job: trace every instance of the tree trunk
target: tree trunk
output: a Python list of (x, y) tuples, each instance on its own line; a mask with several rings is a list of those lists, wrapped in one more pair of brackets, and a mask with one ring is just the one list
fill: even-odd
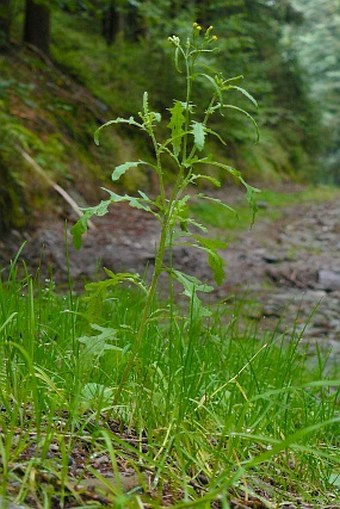
[(43, 52), (47, 54), (49, 53), (50, 34), (50, 10), (47, 4), (38, 3), (33, 0), (26, 0), (24, 30), (24, 34), (23, 38), (24, 42), (28, 43), (33, 45)]
[(102, 21), (102, 34), (106, 41), (108, 45), (111, 45), (114, 41), (117, 35), (121, 28), (121, 24), (120, 13), (115, 5), (114, 1), (110, 1), (110, 2), (106, 10), (104, 11)]
[(11, 9), (10, 11), (11, 4), (11, 0), (0, 0), (0, 50), (4, 49), (8, 46), (9, 40), (10, 31), (11, 17)]

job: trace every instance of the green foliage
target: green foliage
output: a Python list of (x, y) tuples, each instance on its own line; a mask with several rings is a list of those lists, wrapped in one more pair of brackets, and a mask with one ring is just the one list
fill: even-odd
[[(146, 292), (145, 302), (134, 350), (126, 367), (116, 396), (118, 398), (135, 363), (135, 358), (148, 336), (148, 326), (160, 276), (164, 272), (184, 286), (184, 295), (191, 300), (191, 312), (196, 321), (209, 314), (198, 297), (197, 292), (204, 292), (212, 290), (194, 277), (182, 273), (165, 264), (166, 249), (171, 251), (174, 244), (191, 245), (206, 252), (216, 283), (221, 284), (224, 278), (223, 261), (217, 250), (226, 247), (223, 242), (208, 239), (191, 231), (191, 225), (203, 229), (187, 215), (187, 209), (192, 196), (187, 188), (203, 176), (195, 173), (197, 166), (204, 164), (220, 168), (233, 176), (237, 181), (245, 186), (248, 202), (253, 206), (253, 216), (256, 210), (255, 195), (259, 190), (246, 183), (240, 172), (229, 166), (214, 160), (212, 156), (202, 158), (197, 154), (204, 149), (207, 134), (219, 135), (209, 128), (209, 120), (225, 108), (234, 108), (231, 104), (225, 103), (224, 94), (235, 87), (221, 75), (213, 77), (205, 75), (214, 86), (207, 108), (201, 112), (192, 101), (193, 89), (201, 68), (199, 57), (214, 52), (213, 44), (217, 38), (211, 35), (211, 27), (200, 37), (201, 26), (194, 22), (191, 35), (182, 42), (178, 36), (169, 37), (169, 41), (174, 47), (175, 60), (179, 73), (182, 66), (185, 70), (186, 92), (184, 101), (175, 100), (173, 107), (168, 109), (170, 116), (167, 126), (170, 131), (170, 138), (167, 133), (162, 142), (156, 130), (161, 121), (161, 114), (151, 110), (147, 91), (143, 94), (143, 108), (138, 114), (138, 120), (131, 116), (127, 119), (119, 117), (106, 123), (98, 129), (95, 135), (95, 142), (99, 142), (99, 134), (102, 129), (115, 124), (127, 124), (139, 130), (150, 139), (154, 153), (154, 160), (147, 162), (143, 161), (127, 162), (116, 167), (112, 174), (112, 180), (116, 181), (132, 168), (142, 165), (151, 168), (158, 181), (158, 195), (152, 199), (139, 190), (139, 196), (121, 195), (106, 189), (110, 197), (96, 206), (83, 209), (83, 215), (71, 230), (76, 248), (80, 248), (82, 235), (87, 231), (88, 220), (94, 216), (102, 216), (108, 213), (109, 205), (126, 200), (130, 206), (142, 209), (152, 214), (160, 222), (161, 233), (151, 280)], [(166, 173), (165, 161), (170, 158), (176, 167), (175, 181), (168, 193), (165, 187)], [(235, 88), (254, 103), (252, 97), (243, 88)], [(257, 128), (256, 123), (248, 113), (242, 109), (235, 107), (238, 111), (251, 119)], [(133, 279), (134, 275), (126, 276)], [(103, 282), (105, 289), (108, 284)]]
[[(116, 403), (115, 398), (124, 368), (134, 347), (144, 299), (143, 294), (126, 286), (115, 285), (105, 294), (94, 294), (92, 286), (84, 295), (58, 295), (52, 282), (40, 285), (29, 276), (18, 280), (15, 263), (10, 267), (11, 277), (0, 279), (0, 353), (2, 360), (0, 371), (0, 426), (1, 490), (20, 504), (29, 503), (33, 492), (36, 503), (49, 507), (57, 501), (67, 500), (67, 504), (84, 508), (97, 492), (76, 487), (71, 460), (75, 460), (80, 473), (76, 481), (102, 474), (107, 482), (117, 475), (117, 464), (141, 477), (135, 488), (122, 495), (113, 484), (112, 489), (98, 495), (110, 507), (138, 507), (142, 504), (157, 508), (169, 503), (169, 494), (173, 495), (172, 508), (207, 507), (225, 500), (248, 500), (262, 485), (273, 488), (266, 494), (265, 505), (275, 506), (298, 499), (323, 507), (334, 504), (338, 493), (338, 401), (339, 393), (338, 366), (333, 371), (321, 351), (315, 364), (311, 364), (311, 351), (304, 348), (296, 336), (282, 338), (273, 333), (263, 337), (242, 323), (240, 306), (215, 305), (206, 320), (196, 321), (197, 300), (192, 301), (191, 314), (185, 318), (174, 302), (172, 311), (155, 301), (148, 328), (148, 341), (140, 352), (139, 368), (129, 380)], [(189, 276), (177, 274), (183, 281), (184, 291), (210, 290)], [(91, 303), (96, 315), (87, 314)]]
[[(269, 2), (239, 0), (231, 3), (225, 1), (200, 3), (188, 2), (184, 8), (183, 4), (163, 0), (156, 5), (152, 2), (143, 2), (133, 5), (142, 26), (137, 44), (128, 38), (118, 37), (112, 46), (106, 46), (99, 33), (99, 24), (79, 19), (79, 29), (75, 31), (73, 18), (59, 13), (54, 14), (54, 44), (52, 51), (55, 58), (70, 69), (95, 94), (112, 107), (117, 116), (128, 118), (138, 108), (141, 94), (147, 89), (157, 110), (163, 110), (171, 104), (179, 110), (182, 106), (171, 103), (181, 90), (185, 93), (181, 77), (168, 62), (169, 48), (163, 43), (165, 34), (179, 33), (183, 38), (189, 19), (198, 19), (207, 26), (210, 22), (215, 27), (216, 33), (227, 34), (220, 43), (221, 51), (209, 56), (210, 60), (201, 55), (202, 66), (196, 79), (201, 85), (193, 90), (192, 101), (201, 108), (205, 108), (218, 72), (228, 69), (241, 80), (243, 75), (247, 75), (247, 87), (254, 94), (261, 105), (260, 127), (271, 134), (272, 143), (280, 154), (277, 163), (273, 162), (267, 145), (262, 141), (256, 149), (258, 156), (255, 160), (245, 156), (252, 152), (253, 135), (248, 128), (249, 119), (234, 107), (245, 109), (256, 119), (256, 101), (236, 82), (230, 81), (228, 88), (233, 108), (227, 107), (221, 116), (215, 116), (210, 127), (213, 131), (217, 131), (228, 145), (222, 157), (243, 170), (247, 176), (260, 180), (262, 167), (267, 168), (265, 179), (277, 180), (277, 176), (301, 173), (302, 178), (309, 178), (315, 165), (316, 154), (320, 149), (320, 135), (317, 110), (308, 99), (308, 90), (293, 52), (288, 50), (283, 37), (286, 24), (294, 26), (300, 19), (289, 6), (291, 2), (285, 2), (283, 7), (279, 2)], [(206, 140), (206, 144), (214, 149), (212, 140)], [(135, 68), (143, 68), (143, 72), (135, 72)], [(133, 137), (132, 131), (126, 132)], [(162, 130), (166, 128), (163, 121)]]

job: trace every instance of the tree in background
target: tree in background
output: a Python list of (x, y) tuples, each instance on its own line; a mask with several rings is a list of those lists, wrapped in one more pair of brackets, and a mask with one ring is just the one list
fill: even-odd
[(132, 0), (104, 0), (101, 10), (102, 28), (102, 34), (109, 45), (111, 45), (119, 34), (124, 38), (134, 41), (137, 41), (139, 36), (143, 35), (143, 29), (141, 23), (141, 18), (139, 15), (139, 2)]
[[(265, 173), (274, 177), (279, 173), (310, 173), (320, 141), (317, 114), (309, 97), (305, 79), (293, 48), (284, 42), (284, 29), (288, 24), (295, 34), (302, 17), (292, 0), (157, 0), (24, 0), (19, 5), (25, 4), (24, 23), (24, 41), (33, 45), (45, 54), (49, 54), (50, 36), (50, 23), (52, 15), (59, 28), (53, 35), (53, 58), (70, 68), (88, 88), (119, 115), (124, 115), (139, 107), (140, 96), (146, 88), (152, 96), (156, 108), (163, 109), (180, 93), (181, 84), (166, 55), (170, 50), (166, 37), (174, 33), (184, 38), (193, 20), (201, 23), (204, 29), (213, 24), (216, 33), (220, 35), (221, 52), (216, 54), (214, 65), (216, 75), (221, 71), (230, 75), (245, 75), (246, 87), (257, 99), (261, 108), (259, 119), (261, 126), (262, 144), (254, 147), (246, 124), (249, 119), (236, 108), (228, 110), (216, 122), (216, 129), (222, 133), (229, 147), (223, 152), (230, 162), (257, 175)], [(202, 78), (194, 99), (197, 104), (204, 105), (209, 96), (211, 84)], [(241, 96), (235, 99), (239, 108), (244, 108), (246, 99)], [(84, 60), (84, 50), (89, 66), (83, 66), (78, 59)], [(98, 34), (104, 37), (109, 47), (102, 45)], [(9, 33), (5, 15), (4, 33)], [(91, 37), (97, 37), (97, 43), (92, 45)], [(0, 5), (7, 6), (10, 0), (4, 0)], [(86, 40), (86, 51), (80, 43)]]
[[(295, 31), (301, 22), (302, 17), (290, 0), (275, 1), (267, 0), (187, 0), (161, 0), (155, 3), (150, 0), (141, 3), (140, 8), (143, 17), (154, 69), (146, 67), (148, 74), (154, 72), (158, 78), (154, 84), (153, 96), (164, 97), (167, 102), (174, 93), (179, 84), (170, 75), (170, 69), (164, 69), (162, 41), (165, 34), (177, 33), (184, 35), (189, 22), (195, 19), (204, 26), (214, 25), (217, 34), (221, 35), (221, 54), (216, 56), (216, 69), (227, 70), (232, 75), (245, 75), (247, 82), (247, 87), (256, 97), (261, 107), (260, 121), (264, 140), (268, 145), (272, 167), (285, 165), (285, 171), (310, 173), (315, 155), (319, 148), (319, 124), (316, 112), (308, 94), (308, 87), (303, 77), (303, 72), (294, 52), (287, 49), (283, 39), (284, 27), (288, 25)], [(230, 152), (236, 140), (238, 146), (249, 143), (249, 131), (245, 127), (246, 120), (235, 110), (230, 110), (227, 116), (220, 122), (226, 127), (219, 127), (230, 145)], [(252, 161), (248, 160), (244, 163), (249, 166), (253, 164), (259, 169), (264, 166), (263, 161)], [(202, 81), (200, 100), (204, 101), (207, 84)], [(252, 150), (253, 154), (260, 151)]]
[(26, 0), (25, 7), (25, 17), (24, 24), (23, 41), (34, 46), (44, 53), (49, 55), (50, 35), (50, 8), (47, 2), (41, 2), (34, 0)]
[(290, 43), (294, 46), (305, 72), (309, 77), (311, 85), (311, 92), (313, 99), (322, 109), (322, 121), (324, 134), (323, 138), (325, 144), (327, 176), (339, 185), (340, 181), (340, 174), (339, 170), (340, 164), (340, 40), (340, 5), (338, 0), (293, 0), (294, 6), (300, 10), (304, 20), (298, 31), (290, 30), (287, 35)]
[(4, 49), (8, 46), (10, 33), (11, 17), (11, 0), (0, 0), (0, 49)]

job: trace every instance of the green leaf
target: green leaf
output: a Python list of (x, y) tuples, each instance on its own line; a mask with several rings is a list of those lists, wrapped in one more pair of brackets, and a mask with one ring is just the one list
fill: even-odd
[(330, 475), (328, 479), (328, 483), (333, 487), (338, 489), (339, 491), (340, 489), (340, 473), (335, 472), (331, 474)]
[(122, 175), (123, 175), (131, 168), (137, 167), (142, 164), (146, 165), (147, 163), (141, 160), (140, 161), (134, 162), (127, 162), (116, 167), (112, 174), (111, 179), (112, 177), (112, 181), (116, 181), (119, 180)]
[[(82, 208), (83, 215), (71, 229), (71, 233), (73, 237), (73, 242), (76, 249), (80, 248), (82, 244), (82, 235), (87, 232), (88, 226), (88, 221), (91, 217), (96, 216), (100, 217), (106, 215), (111, 204), (119, 202), (128, 202), (131, 207), (144, 210), (155, 215), (152, 209), (145, 203), (145, 199), (128, 195), (119, 195), (112, 191), (105, 188), (101, 188), (109, 194), (109, 199), (101, 201), (98, 205), (92, 207)], [(132, 163), (125, 163), (128, 164)]]
[(212, 134), (214, 136), (218, 138), (220, 142), (224, 145), (228, 145), (227, 144), (219, 134), (215, 131), (209, 128), (206, 128), (206, 133)]
[(153, 112), (149, 113), (151, 114), (156, 121), (156, 122), (160, 123), (161, 121), (161, 114), (158, 112)]
[(109, 281), (111, 286), (115, 286), (121, 284), (125, 282), (131, 283), (137, 286), (143, 290), (145, 292), (147, 291), (145, 286), (139, 274), (131, 273), (115, 273), (112, 271), (106, 268), (104, 268), (104, 270), (107, 275), (110, 279), (107, 281)]
[(226, 248), (228, 244), (225, 242), (218, 239), (213, 239), (204, 237), (197, 235), (193, 235), (193, 237), (198, 243), (207, 248), (212, 250), (221, 249), (226, 249)]
[(109, 204), (120, 202), (128, 202), (131, 207), (139, 209), (144, 210), (147, 212), (152, 212), (152, 210), (149, 206), (145, 204), (143, 199), (125, 194), (126, 195), (119, 195), (116, 193), (108, 189), (104, 188), (102, 188), (103, 190), (107, 192), (110, 196)]
[(204, 237), (197, 235), (192, 235), (198, 244), (198, 248), (203, 250), (207, 252), (208, 256), (208, 263), (213, 273), (214, 278), (217, 284), (220, 285), (222, 284), (225, 277), (224, 265), (224, 261), (222, 257), (217, 253), (216, 249), (224, 249), (227, 247), (227, 243), (216, 239), (212, 239)]
[(216, 187), (219, 188), (221, 187), (221, 184), (219, 180), (211, 176), (202, 174), (193, 174), (190, 178), (190, 182), (193, 183), (194, 183), (198, 180), (206, 180), (211, 183)]
[(214, 288), (211, 286), (201, 282), (198, 278), (184, 273), (176, 269), (172, 269), (171, 272), (175, 277), (177, 281), (181, 283), (184, 289), (184, 294), (190, 298), (191, 298), (193, 291), (198, 291), (206, 293), (210, 293)]
[(208, 263), (213, 273), (214, 278), (217, 284), (220, 285), (222, 284), (225, 278), (224, 263), (224, 261), (222, 257), (217, 253), (215, 251), (209, 250), (208, 255)]
[(91, 217), (95, 215), (100, 217), (106, 215), (112, 200), (106, 200), (100, 202), (97, 206), (85, 208), (82, 209), (84, 215), (71, 227), (71, 233), (73, 237), (73, 244), (76, 249), (80, 249), (82, 244), (82, 235), (86, 233), (88, 229), (88, 221)]
[(92, 329), (99, 332), (97, 335), (91, 336), (82, 336), (76, 339), (80, 342), (85, 345), (85, 347), (82, 353), (84, 360), (88, 361), (94, 358), (98, 359), (104, 354), (106, 350), (121, 350), (121, 349), (111, 344), (110, 342), (117, 339), (116, 330), (111, 328), (106, 327), (102, 327), (96, 324), (91, 324)]
[(211, 76), (207, 74), (203, 73), (202, 73), (198, 75), (201, 76), (205, 78), (213, 87), (214, 88), (217, 95), (218, 96), (221, 103), (223, 102), (221, 90), (221, 88), (216, 80)]
[(240, 180), (245, 187), (246, 189), (246, 198), (248, 202), (251, 205), (252, 209), (252, 217), (250, 227), (252, 227), (254, 223), (257, 210), (258, 210), (256, 199), (256, 194), (261, 192), (260, 189), (254, 187), (250, 185), (242, 178), (240, 178)]
[(98, 409), (98, 403), (100, 402), (102, 407), (106, 405), (110, 405), (114, 394), (114, 390), (101, 384), (92, 382), (85, 384), (80, 394), (81, 400), (81, 405), (83, 410), (92, 409)]
[(181, 148), (181, 144), (182, 138), (185, 132), (183, 128), (185, 124), (186, 119), (184, 114), (185, 110), (184, 103), (179, 101), (175, 101), (174, 106), (169, 109), (171, 116), (170, 120), (167, 126), (171, 129), (171, 141), (173, 148), (174, 153), (177, 158)]
[(241, 180), (241, 174), (239, 171), (232, 167), (223, 163), (209, 159), (210, 158), (205, 158), (203, 159), (197, 160), (192, 163), (195, 164), (205, 164), (217, 167), (222, 169), (226, 171), (239, 180)]
[(94, 141), (96, 145), (99, 145), (99, 134), (101, 130), (111, 125), (123, 123), (135, 126), (141, 129), (144, 129), (142, 124), (139, 123), (135, 121), (134, 117), (131, 116), (129, 119), (118, 117), (116, 119), (108, 121), (97, 129), (94, 134)]
[(79, 250), (81, 248), (82, 244), (82, 236), (87, 232), (88, 228), (88, 218), (84, 214), (72, 227), (70, 231), (73, 237), (73, 243), (75, 248)]
[(244, 88), (234, 85), (230, 85), (229, 84), (228, 89), (234, 89), (240, 92), (241, 93), (248, 99), (257, 107), (258, 107), (258, 104), (254, 97), (246, 90)]
[(229, 104), (223, 104), (223, 108), (232, 109), (240, 112), (245, 115), (248, 119), (250, 119), (254, 126), (256, 135), (256, 142), (258, 142), (260, 137), (259, 132), (259, 128), (257, 123), (253, 117), (248, 112), (243, 109), (233, 105)]
[(206, 227), (192, 218), (188, 218), (187, 220), (187, 224), (189, 224), (193, 226), (197, 229), (203, 232), (208, 232), (208, 231), (207, 227)]
[(200, 193), (196, 196), (199, 198), (216, 203), (227, 209), (229, 211), (235, 214), (237, 214), (236, 210), (230, 206), (223, 202), (219, 199), (211, 197), (201, 193)]
[(205, 140), (205, 135), (206, 135), (205, 131), (205, 127), (203, 123), (198, 123), (200, 122), (193, 121), (191, 125), (192, 127), (192, 131), (191, 131), (194, 137), (194, 143), (198, 150), (202, 150), (204, 148)]
[(71, 233), (73, 237), (73, 242), (76, 249), (80, 248), (82, 244), (82, 235), (87, 232), (88, 226), (88, 221), (91, 217), (95, 215), (100, 217), (106, 215), (109, 207), (112, 201), (108, 200), (104, 200), (94, 207), (82, 208), (83, 215), (71, 229)]
[(205, 307), (197, 295), (197, 291), (208, 293), (212, 291), (213, 287), (209, 285), (204, 284), (198, 279), (194, 277), (172, 268), (171, 273), (179, 283), (183, 286), (184, 290), (183, 294), (189, 298), (191, 302), (191, 307), (192, 317), (194, 321), (202, 317), (211, 315), (210, 310)]

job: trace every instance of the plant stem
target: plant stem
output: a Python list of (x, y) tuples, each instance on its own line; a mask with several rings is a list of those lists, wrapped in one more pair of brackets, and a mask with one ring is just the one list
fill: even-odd
[(167, 237), (168, 237), (169, 226), (172, 213), (171, 212), (172, 207), (170, 202), (167, 212), (163, 217), (160, 241), (155, 260), (155, 265), (150, 286), (148, 291), (144, 308), (139, 327), (137, 333), (134, 346), (131, 353), (129, 361), (125, 367), (119, 384), (113, 400), (113, 406), (117, 405), (120, 396), (124, 386), (133, 368), (137, 355), (142, 343), (145, 334), (152, 305), (155, 295), (159, 278), (163, 270), (163, 263), (165, 255)]
[[(186, 111), (185, 115), (186, 119), (185, 124), (185, 132), (187, 133), (189, 128), (190, 112), (191, 85), (191, 72), (189, 60), (190, 54), (190, 48), (184, 53), (186, 72)], [(182, 161), (185, 162), (187, 157), (187, 150), (188, 136), (186, 133), (183, 140), (183, 157)]]

